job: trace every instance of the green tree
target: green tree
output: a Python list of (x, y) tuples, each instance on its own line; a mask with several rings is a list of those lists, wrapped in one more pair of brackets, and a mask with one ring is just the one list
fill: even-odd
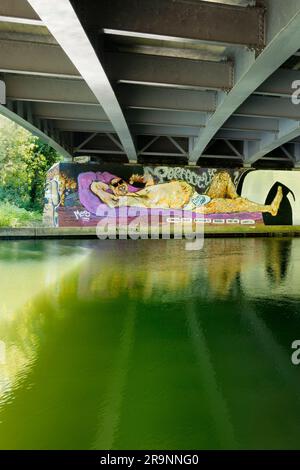
[(4, 117), (0, 117), (0, 201), (8, 202), (27, 210), (32, 210), (41, 212), (43, 208), (44, 188), (47, 170), (61, 158), (55, 150), (21, 127)]

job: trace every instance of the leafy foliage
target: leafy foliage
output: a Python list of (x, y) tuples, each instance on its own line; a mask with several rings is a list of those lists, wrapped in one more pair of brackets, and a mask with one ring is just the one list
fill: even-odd
[(0, 227), (14, 227), (12, 228), (20, 227), (24, 227), (40, 225), (42, 221), (42, 215), (38, 212), (28, 211), (25, 209), (20, 208), (8, 202), (0, 202)]
[[(0, 117), (0, 202), (4, 202), (30, 211), (36, 211), (41, 213), (43, 208), (44, 188), (47, 170), (55, 163), (61, 159), (55, 150), (50, 147), (21, 127), (4, 117)], [(7, 212), (9, 206), (3, 206)]]

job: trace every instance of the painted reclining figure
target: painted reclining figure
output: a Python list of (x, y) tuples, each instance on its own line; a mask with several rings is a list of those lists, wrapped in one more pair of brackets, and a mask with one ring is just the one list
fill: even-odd
[(128, 189), (128, 183), (121, 178), (116, 177), (111, 180), (109, 184), (95, 180), (91, 185), (90, 190), (104, 203), (111, 208), (124, 207), (132, 207), (170, 209), (181, 209), (203, 214), (220, 213), (247, 212), (265, 212), (276, 216), (283, 197), (282, 186), (278, 187), (277, 193), (274, 199), (270, 205), (259, 204), (251, 201), (238, 195), (229, 173), (222, 171), (214, 176), (208, 189), (205, 194), (200, 194), (188, 183), (184, 181), (176, 180), (164, 183), (155, 184), (151, 175), (132, 175), (129, 181), (129, 184), (138, 183), (145, 186), (136, 192), (129, 192)]

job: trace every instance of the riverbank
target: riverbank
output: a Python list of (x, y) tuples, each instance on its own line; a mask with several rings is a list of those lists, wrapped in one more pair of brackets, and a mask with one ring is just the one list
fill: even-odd
[[(47, 227), (28, 227), (24, 228), (0, 228), (0, 240), (21, 239), (90, 239), (97, 238), (95, 227), (61, 227), (57, 228)], [(205, 227), (204, 233), (206, 238), (207, 237), (215, 238), (213, 237), (296, 237), (300, 236), (300, 226), (261, 226), (227, 227)]]

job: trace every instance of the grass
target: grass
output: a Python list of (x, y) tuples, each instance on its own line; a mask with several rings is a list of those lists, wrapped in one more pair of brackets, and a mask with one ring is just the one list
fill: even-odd
[(13, 228), (28, 227), (34, 227), (42, 224), (42, 214), (25, 210), (7, 202), (0, 202), (0, 227), (9, 227)]

